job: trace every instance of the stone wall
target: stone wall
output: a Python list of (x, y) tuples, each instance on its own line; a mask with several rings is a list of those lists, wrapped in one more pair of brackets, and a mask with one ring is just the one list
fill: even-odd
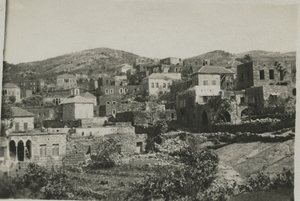
[[(245, 63), (237, 66), (237, 89), (243, 89), (251, 87), (274, 85), (285, 82), (288, 83), (292, 82), (292, 65), (294, 65), (295, 59), (293, 58), (264, 58), (260, 59), (257, 59), (251, 62)], [(285, 71), (285, 73), (276, 67), (276, 64), (280, 62), (282, 66)]]
[(13, 120), (12, 132), (13, 131), (17, 131), (16, 128), (17, 123), (19, 126), (18, 132), (19, 131), (25, 131), (24, 124), (27, 124), (27, 130), (33, 130), (34, 128), (34, 117), (15, 117)]
[(174, 102), (176, 99), (176, 97), (178, 93), (186, 90), (192, 85), (192, 81), (186, 81), (188, 82), (184, 82), (173, 85), (170, 88), (171, 98)]
[[(13, 143), (14, 142), (16, 146), (19, 144), (18, 148), (16, 150), (20, 149), (20, 142), (24, 147), (27, 144), (32, 144), (27, 148), (30, 154), (30, 158), (26, 157), (26, 154), (23, 148), (22, 154), (24, 154), (24, 162), (31, 162), (36, 163), (40, 165), (51, 166), (62, 165), (62, 161), (66, 153), (66, 133), (25, 133), (23, 134), (9, 135), (8, 140)], [(12, 151), (10, 154), (12, 160), (18, 160), (16, 156), (13, 156)], [(54, 155), (54, 151), (56, 145), (58, 148), (58, 155)], [(45, 149), (45, 155), (41, 155), (42, 153), (41, 149)]]

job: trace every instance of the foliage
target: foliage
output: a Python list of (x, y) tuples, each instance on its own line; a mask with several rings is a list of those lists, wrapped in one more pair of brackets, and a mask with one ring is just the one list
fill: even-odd
[(15, 103), (16, 101), (16, 96), (12, 95), (8, 97), (8, 98), (11, 103)]
[(141, 82), (141, 78), (138, 74), (135, 74), (131, 75), (127, 75), (127, 79), (128, 79), (130, 85), (136, 85), (140, 83)]
[(41, 196), (46, 199), (64, 199), (69, 198), (67, 194), (73, 192), (73, 190), (70, 184), (67, 176), (62, 169), (56, 169), (52, 168), (51, 170), (33, 163), (29, 163), (27, 167), (23, 176), (14, 178), (5, 177), (2, 179), (6, 182), (1, 182), (0, 187), (0, 198), (8, 198), (17, 197), (28, 198), (28, 196), (35, 198), (39, 198)]
[(245, 54), (247, 55), (243, 55), (245, 56), (241, 58), (236, 58), (236, 60), (242, 63), (246, 63), (252, 61), (253, 61), (252, 56), (248, 54)]
[(107, 139), (102, 139), (98, 144), (98, 150), (96, 155), (91, 155), (92, 163), (87, 166), (92, 169), (105, 168), (109, 168), (115, 166), (116, 162), (115, 160), (117, 153), (118, 155), (119, 149), (117, 143), (114, 139), (111, 138)]
[(155, 175), (148, 177), (146, 177), (144, 182), (139, 184), (135, 184), (129, 197), (133, 198), (150, 197), (154, 195), (162, 195), (165, 200), (176, 200), (178, 199), (191, 200), (195, 199), (199, 191), (203, 191), (209, 187), (214, 179), (217, 171), (218, 160), (219, 162), (218, 156), (211, 151), (206, 149), (198, 149), (195, 141), (191, 140), (188, 147), (184, 149), (180, 155), (179, 155), (183, 163), (180, 165), (176, 165), (168, 166), (163, 168), (159, 168), (155, 171)]
[(2, 96), (1, 115), (1, 120), (7, 119), (11, 119), (13, 116), (12, 110), (9, 104), (6, 103), (6, 97), (4, 96)]
[(11, 198), (16, 196), (16, 192), (18, 192), (22, 189), (19, 188), (21, 182), (20, 182), (18, 178), (10, 178), (6, 176), (2, 176), (1, 178), (0, 187), (0, 198), (3, 199)]
[(231, 104), (230, 100), (226, 99), (223, 99), (219, 96), (213, 96), (208, 99), (207, 106), (210, 108), (212, 120), (212, 123), (226, 122), (225, 113), (231, 111)]
[(159, 120), (155, 122), (152, 132), (148, 133), (147, 139), (146, 140), (146, 144), (145, 148), (146, 152), (150, 152), (157, 151), (157, 149), (155, 147), (155, 143), (160, 144), (162, 143), (162, 136), (161, 134), (166, 132), (168, 128), (167, 122), (163, 120)]
[(34, 95), (32, 96), (31, 96), (27, 98), (22, 100), (24, 105), (27, 106), (38, 106), (42, 105), (42, 103), (43, 97), (39, 95)]

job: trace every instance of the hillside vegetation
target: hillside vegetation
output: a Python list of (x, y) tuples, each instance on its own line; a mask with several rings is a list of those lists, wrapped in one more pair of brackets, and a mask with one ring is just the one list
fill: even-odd
[[(115, 66), (126, 63), (133, 65), (137, 58), (146, 58), (129, 52), (107, 48), (94, 48), (96, 49), (85, 50), (47, 59), (46, 60), (22, 63), (16, 65), (5, 62), (4, 63), (3, 73), (5, 82), (12, 82), (16, 80), (28, 79), (29, 78), (36, 79), (36, 78), (40, 79), (53, 80), (60, 74), (65, 72), (91, 74), (112, 72)], [(222, 50), (217, 50), (189, 58), (186, 60), (201, 59), (211, 59), (211, 65), (230, 66), (233, 62), (246, 55), (250, 55), (254, 59), (258, 58), (259, 59), (273, 60), (277, 58), (281, 58), (294, 59), (296, 55), (296, 52), (290, 52), (284, 53), (263, 51), (261, 50), (256, 50), (235, 54), (230, 53)], [(291, 67), (296, 68), (295, 63)]]
[(57, 57), (51, 58), (45, 60), (25, 63), (21, 63), (16, 65), (5, 63), (4, 68), (4, 75), (10, 78), (10, 80), (20, 79), (24, 79), (29, 77), (48, 78), (54, 77), (64, 72), (79, 73), (83, 73), (88, 74), (105, 72), (110, 71), (116, 66), (120, 64), (127, 63), (131, 65), (134, 64), (135, 60), (141, 56), (120, 50), (116, 50), (108, 48), (97, 48), (95, 49), (86, 50), (63, 55)]

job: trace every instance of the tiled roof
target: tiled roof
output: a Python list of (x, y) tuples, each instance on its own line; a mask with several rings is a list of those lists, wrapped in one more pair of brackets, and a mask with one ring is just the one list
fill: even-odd
[(62, 102), (61, 103), (61, 104), (74, 103), (92, 103), (93, 105), (93, 101), (89, 99), (81, 97), (82, 96), (73, 96), (75, 97), (68, 98)]
[(3, 88), (20, 88), (14, 84), (10, 83), (7, 83), (3, 85)]
[(200, 74), (232, 74), (234, 73), (230, 70), (220, 66), (203, 66), (203, 67), (199, 69), (197, 73)]
[(13, 115), (13, 117), (34, 117), (34, 114), (23, 109), (18, 107), (11, 107)]
[(116, 66), (116, 68), (133, 68), (133, 66), (132, 66), (127, 63), (123, 64)]
[(170, 78), (165, 74), (163, 73), (152, 73), (149, 77), (149, 79), (172, 79)]
[(60, 75), (56, 78), (58, 79), (71, 78), (76, 78), (76, 76), (72, 74), (64, 74)]
[(81, 96), (88, 99), (92, 99), (96, 98), (94, 95), (88, 92), (87, 92), (83, 94), (80, 94)]

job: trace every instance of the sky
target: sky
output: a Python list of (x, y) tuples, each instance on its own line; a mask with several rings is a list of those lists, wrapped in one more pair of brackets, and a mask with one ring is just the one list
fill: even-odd
[(174, 57), (187, 58), (215, 50), (224, 50), (231, 53), (239, 53), (252, 50), (261, 50), (283, 52), (296, 51), (298, 7), (292, 4), (285, 5), (275, 4), (216, 3), (215, 1), (205, 1), (188, 1), (124, 0), (7, 0), (7, 12), (4, 60), (12, 64), (41, 60), (73, 52), (100, 47), (105, 47), (127, 51), (142, 56), (157, 58)]

